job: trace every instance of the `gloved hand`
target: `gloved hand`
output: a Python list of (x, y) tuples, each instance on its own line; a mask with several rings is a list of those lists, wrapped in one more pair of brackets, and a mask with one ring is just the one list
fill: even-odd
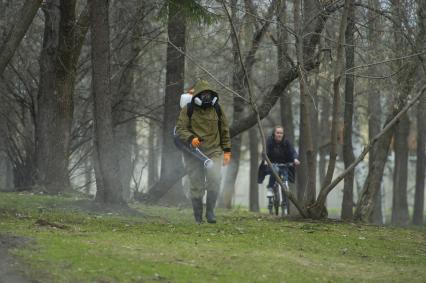
[(227, 166), (230, 162), (231, 160), (231, 152), (224, 152), (223, 162), (223, 166)]
[(191, 142), (192, 147), (196, 148), (200, 146), (201, 144), (201, 139), (197, 137), (194, 137)]

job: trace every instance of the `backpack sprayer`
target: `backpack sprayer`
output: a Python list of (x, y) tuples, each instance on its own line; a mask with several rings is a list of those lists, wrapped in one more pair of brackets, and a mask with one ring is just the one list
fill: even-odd
[[(176, 132), (176, 128), (175, 126), (173, 133), (174, 142), (177, 147), (178, 148), (183, 151), (188, 153), (203, 163), (204, 167), (207, 169), (211, 168), (213, 165), (213, 160), (212, 160), (207, 156), (198, 148), (193, 147), (192, 145), (183, 141), (177, 136)], [(180, 107), (182, 108), (192, 101), (192, 94), (182, 94), (181, 97), (180, 103)], [(202, 139), (199, 140), (202, 141)]]

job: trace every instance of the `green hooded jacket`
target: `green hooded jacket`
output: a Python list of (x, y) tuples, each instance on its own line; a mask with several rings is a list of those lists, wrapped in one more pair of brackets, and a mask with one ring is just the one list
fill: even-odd
[[(202, 142), (200, 149), (203, 153), (210, 157), (217, 154), (221, 154), (223, 150), (226, 152), (231, 150), (231, 141), (228, 122), (221, 107), (221, 117), (219, 118), (214, 107), (202, 108), (193, 104), (193, 113), (190, 119), (187, 113), (187, 106), (182, 108), (176, 126), (176, 133), (181, 140), (190, 143), (194, 137), (202, 138)], [(215, 92), (210, 86), (208, 82), (204, 80), (199, 80), (194, 88), (194, 96), (196, 96), (204, 90), (209, 90)], [(219, 132), (219, 119), (220, 121), (220, 134)]]

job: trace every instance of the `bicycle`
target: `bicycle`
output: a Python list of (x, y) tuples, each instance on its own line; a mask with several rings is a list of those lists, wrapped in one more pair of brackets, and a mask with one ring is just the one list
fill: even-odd
[[(275, 211), (275, 215), (279, 215), (279, 208), (281, 205), (281, 216), (289, 215), (289, 202), (287, 197), (277, 180), (276, 179), (272, 189), (272, 194), (267, 194), (268, 202), (268, 206), (269, 214), (272, 215)], [(293, 163), (273, 163), (274, 170), (276, 171), (283, 182), (285, 190), (289, 191), (289, 167), (293, 167)]]

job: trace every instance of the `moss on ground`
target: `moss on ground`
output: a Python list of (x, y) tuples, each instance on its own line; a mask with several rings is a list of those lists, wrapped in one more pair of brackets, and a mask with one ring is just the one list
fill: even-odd
[(13, 253), (21, 259), (31, 277), (42, 282), (315, 282), (424, 282), (426, 275), (426, 229), (412, 227), (405, 229), (333, 222), (292, 221), (274, 218), (264, 214), (256, 214), (241, 210), (219, 211), (217, 225), (204, 224), (199, 226), (193, 224), (191, 210), (138, 205), (132, 205), (133, 213), (112, 210), (92, 211), (87, 209), (88, 202), (68, 197), (55, 197), (26, 194), (0, 193), (0, 232), (34, 239), (33, 244), (13, 249)]

